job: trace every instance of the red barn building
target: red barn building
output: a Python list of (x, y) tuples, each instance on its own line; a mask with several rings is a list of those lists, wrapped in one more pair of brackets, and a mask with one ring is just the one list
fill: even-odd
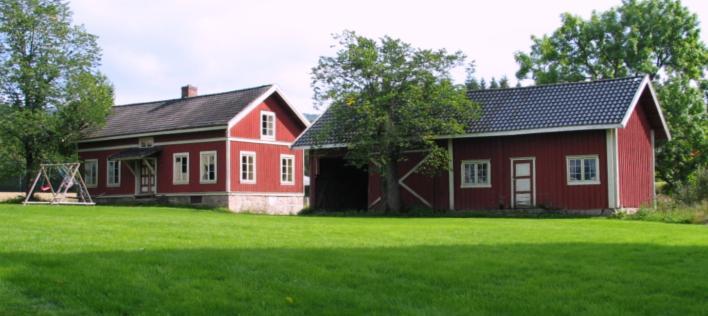
[[(426, 153), (412, 152), (406, 161), (399, 164), (400, 188), (404, 206), (462, 210), (524, 208), (540, 208), (598, 212), (627, 208), (635, 208), (652, 203), (654, 196), (654, 142), (670, 139), (670, 134), (648, 77), (630, 77), (621, 79), (473, 91), (468, 96), (481, 105), (482, 115), (478, 120), (470, 122), (464, 134), (439, 137), (439, 144), (446, 147), (451, 155), (450, 170), (432, 178), (414, 172), (426, 157)], [(295, 142), (294, 148), (310, 149), (311, 206), (327, 209), (373, 208), (381, 199), (379, 175), (348, 167), (341, 159), (346, 149), (346, 139), (319, 144), (315, 138), (332, 119), (326, 112)]]
[(98, 202), (146, 200), (184, 204), (201, 204), (226, 207), (234, 211), (261, 211), (271, 213), (294, 213), (302, 209), (304, 200), (303, 171), (304, 162), (303, 150), (291, 149), (292, 143), (310, 124), (286, 99), (276, 86), (267, 85), (258, 87), (208, 95), (197, 95), (197, 87), (183, 86), (181, 98), (169, 100), (114, 106), (104, 127), (87, 132), (87, 136), (78, 143), (79, 156), (84, 164), (83, 173), (90, 192)]

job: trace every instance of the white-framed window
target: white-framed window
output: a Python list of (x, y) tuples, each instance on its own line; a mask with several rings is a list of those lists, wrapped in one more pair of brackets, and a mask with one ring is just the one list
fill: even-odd
[(487, 188), (491, 187), (491, 167), (490, 160), (464, 160), (461, 164), (461, 188)]
[(200, 154), (200, 183), (217, 183), (217, 158), (216, 151), (201, 151)]
[(139, 147), (142, 148), (148, 148), (153, 147), (154, 143), (154, 138), (152, 137), (141, 137), (143, 138), (139, 138)]
[(586, 156), (566, 156), (567, 176), (567, 185), (581, 185), (600, 184), (599, 167), (599, 159), (598, 155), (590, 155)]
[(249, 183), (251, 184), (256, 183), (256, 152), (240, 151), (240, 183)]
[(84, 161), (83, 168), (84, 166), (83, 173), (84, 181), (87, 187), (92, 188), (97, 187), (98, 181), (98, 159), (88, 159)]
[(182, 153), (173, 153), (173, 184), (189, 184), (189, 153), (184, 152)]
[(261, 139), (271, 140), (275, 140), (275, 128), (276, 120), (275, 122), (276, 117), (274, 112), (266, 111), (261, 111), (260, 116), (261, 117), (260, 122)]
[(294, 185), (294, 169), (295, 155), (286, 155), (282, 154), (284, 155), (280, 155), (280, 181), (281, 185)]
[(107, 187), (116, 187), (120, 186), (121, 166), (121, 162), (116, 160), (107, 160)]

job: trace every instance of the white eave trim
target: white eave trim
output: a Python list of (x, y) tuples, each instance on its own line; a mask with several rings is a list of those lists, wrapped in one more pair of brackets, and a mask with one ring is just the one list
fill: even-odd
[(645, 88), (648, 87), (656, 109), (658, 113), (664, 132), (667, 136), (667, 140), (671, 140), (671, 135), (664, 117), (655, 91), (648, 75), (646, 75), (642, 81), (640, 85), (638, 90), (636, 91), (629, 108), (621, 122), (621, 128), (625, 128), (627, 124)]
[(274, 93), (276, 93), (282, 98), (284, 102), (288, 107), (305, 126), (306, 128), (310, 126), (309, 122), (292, 104), (286, 97), (282, 92), (277, 85), (272, 85), (268, 90), (255, 99), (250, 103), (241, 111), (235, 116), (229, 120), (227, 128), (230, 129), (239, 122)]
[(131, 134), (122, 135), (105, 137), (94, 138), (86, 139), (79, 140), (78, 143), (83, 143), (103, 141), (110, 140), (132, 138), (151, 136), (177, 134), (206, 131), (221, 130), (228, 128), (226, 125), (220, 125), (218, 126), (183, 129), (164, 131), (151, 132)]

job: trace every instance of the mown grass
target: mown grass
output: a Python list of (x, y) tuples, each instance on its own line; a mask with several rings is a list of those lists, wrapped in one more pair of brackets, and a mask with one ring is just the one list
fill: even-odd
[(0, 204), (0, 314), (304, 314), (480, 314), (691, 315), (708, 314), (708, 231), (705, 226), (610, 220), (601, 218), (579, 219), (286, 217), (230, 214), (216, 211), (155, 207), (75, 207), (21, 206)]

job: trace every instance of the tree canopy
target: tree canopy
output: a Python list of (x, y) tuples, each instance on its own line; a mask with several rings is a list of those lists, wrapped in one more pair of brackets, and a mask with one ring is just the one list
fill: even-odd
[(658, 148), (657, 167), (659, 177), (668, 182), (670, 189), (680, 182), (686, 180), (700, 167), (708, 164), (708, 132), (706, 108), (706, 75), (708, 71), (708, 50), (700, 38), (700, 29), (697, 16), (675, 0), (625, 0), (621, 5), (602, 12), (594, 12), (588, 20), (566, 12), (561, 15), (561, 26), (551, 34), (540, 37), (532, 36), (533, 43), (529, 52), (517, 52), (515, 56), (519, 69), (516, 75), (518, 79), (532, 79), (538, 84), (614, 78), (632, 75), (649, 75), (658, 91), (658, 95), (674, 139)]
[(403, 152), (412, 149), (430, 152), (422, 169), (430, 173), (447, 169), (449, 159), (446, 149), (440, 147), (436, 140), (436, 136), (462, 133), (468, 123), (476, 117), (478, 107), (466, 97), (465, 87), (453, 83), (450, 73), (451, 69), (462, 65), (466, 57), (460, 52), (449, 53), (445, 50), (418, 49), (398, 39), (387, 37), (376, 40), (360, 36), (350, 30), (336, 36), (340, 48), (334, 56), (322, 57), (312, 71), (312, 83), (318, 105), (330, 105), (328, 112), (334, 118), (323, 129), (319, 138), (347, 139), (347, 160), (357, 166), (364, 168), (371, 166), (381, 175), (384, 198), (382, 208), (389, 211), (399, 211), (401, 207), (398, 183), (397, 164), (407, 158)]
[(73, 25), (68, 4), (58, 0), (8, 0), (0, 2), (0, 105), (4, 114), (0, 119), (0, 140), (4, 145), (0, 154), (4, 157), (14, 157), (14, 162), (3, 164), (6, 172), (19, 172), (23, 170), (29, 175), (39, 162), (47, 160), (75, 159), (75, 142), (81, 135), (81, 131), (102, 124), (114, 101), (112, 87), (105, 76), (98, 69), (102, 56), (94, 35), (87, 32), (83, 26)]

